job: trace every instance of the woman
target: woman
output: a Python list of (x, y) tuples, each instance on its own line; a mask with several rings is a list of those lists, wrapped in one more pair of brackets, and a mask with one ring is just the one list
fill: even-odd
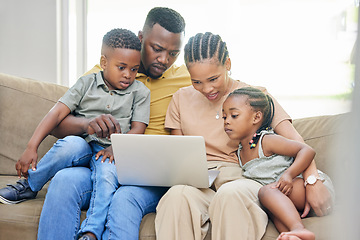
[[(208, 231), (210, 219), (212, 226), (212, 239), (261, 239), (265, 231), (268, 219), (266, 214), (259, 205), (258, 192), (261, 186), (259, 183), (242, 177), (242, 170), (239, 165), (236, 154), (238, 143), (229, 139), (223, 129), (222, 110), (222, 105), (229, 93), (238, 88), (250, 86), (242, 82), (231, 79), (228, 73), (231, 68), (231, 63), (225, 42), (217, 35), (211, 33), (199, 34), (189, 39), (185, 49), (185, 62), (191, 76), (192, 86), (183, 88), (175, 93), (168, 109), (165, 123), (165, 127), (170, 129), (173, 135), (199, 135), (205, 138), (209, 168), (217, 168), (220, 172), (212, 189), (199, 189), (189, 186), (180, 185), (172, 187), (159, 202), (155, 223), (157, 239), (203, 239)], [(320, 181), (317, 182), (307, 188), (307, 203), (310, 203), (317, 215), (322, 216), (330, 211), (325, 209), (331, 205), (330, 194)], [(290, 118), (274, 98), (276, 111), (271, 126), (278, 134), (293, 140), (303, 141), (301, 137), (292, 126)], [(303, 175), (305, 179), (310, 175), (318, 176), (314, 161)], [(302, 216), (306, 216), (310, 208), (306, 207)], [(268, 94), (265, 88), (260, 88), (264, 93)]]

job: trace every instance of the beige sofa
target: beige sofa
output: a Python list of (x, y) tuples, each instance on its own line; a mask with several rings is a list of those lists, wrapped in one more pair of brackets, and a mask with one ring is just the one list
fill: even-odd
[[(63, 86), (8, 75), (0, 73), (0, 188), (5, 187), (9, 183), (14, 183), (17, 179), (16, 172), (14, 166), (15, 163), (22, 153), (36, 126), (43, 117), (55, 103), (65, 92), (67, 88)], [(36, 239), (38, 224), (43, 202), (45, 197), (48, 184), (41, 190), (36, 199), (28, 201), (15, 205), (8, 205), (0, 204), (0, 240), (11, 239)], [(318, 168), (324, 171), (333, 177), (335, 172), (330, 168), (333, 164), (331, 158), (328, 158), (328, 150), (331, 142), (337, 134), (337, 127), (347, 115), (335, 115), (333, 116), (321, 116), (294, 120), (294, 125), (299, 133), (302, 135), (306, 142), (317, 151), (316, 160)], [(331, 239), (331, 233), (328, 229), (335, 214), (320, 218), (316, 217), (306, 218), (304, 222), (307, 228), (315, 233), (318, 240), (324, 239)], [(140, 239), (156, 239), (154, 228), (154, 220), (155, 214), (148, 214), (143, 219), (140, 230)], [(42, 156), (52, 145), (56, 139), (50, 136), (44, 141), (39, 149), (39, 156)], [(269, 222), (264, 240), (276, 239), (278, 233), (271, 222)], [(211, 239), (209, 233), (206, 239)], [(85, 216), (83, 211), (82, 218)]]

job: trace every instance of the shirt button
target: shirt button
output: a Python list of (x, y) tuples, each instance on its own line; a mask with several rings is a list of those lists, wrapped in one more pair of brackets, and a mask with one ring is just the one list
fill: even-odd
[(108, 110), (110, 107), (110, 105), (107, 105)]
[(113, 95), (113, 92), (110, 92), (110, 95)]

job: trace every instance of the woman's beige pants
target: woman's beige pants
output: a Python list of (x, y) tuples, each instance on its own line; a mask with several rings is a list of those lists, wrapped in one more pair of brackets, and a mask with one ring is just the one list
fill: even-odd
[(212, 240), (254, 240), (261, 239), (265, 231), (268, 220), (266, 213), (260, 208), (260, 204), (258, 198), (258, 192), (262, 185), (252, 180), (246, 179), (242, 176), (241, 169), (238, 164), (233, 163), (217, 162), (209, 162), (209, 167), (216, 166), (220, 173), (215, 182), (215, 186), (216, 192), (211, 189), (198, 189), (194, 187), (182, 185), (173, 186), (169, 190), (162, 198), (158, 204), (155, 222), (156, 234), (158, 240), (199, 240), (204, 239), (209, 228), (209, 221), (211, 221), (212, 230)]

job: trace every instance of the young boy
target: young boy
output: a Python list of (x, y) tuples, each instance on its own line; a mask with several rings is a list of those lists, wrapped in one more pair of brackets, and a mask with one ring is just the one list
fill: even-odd
[[(70, 113), (87, 118), (93, 118), (102, 114), (112, 114), (120, 124), (117, 133), (126, 133), (143, 134), (149, 121), (150, 103), (150, 91), (145, 85), (135, 79), (137, 73), (140, 66), (141, 54), (141, 44), (139, 38), (129, 30), (121, 29), (114, 29), (105, 34), (102, 46), (100, 64), (103, 70), (96, 74), (91, 74), (80, 78), (55, 105), (43, 119), (37, 127), (24, 152), (16, 164), (16, 169), (20, 178), (22, 172), (26, 179), (19, 180), (16, 185), (11, 185), (0, 190), (0, 202), (10, 204), (18, 203), (25, 200), (35, 198), (37, 193), (44, 185), (49, 180), (54, 176), (56, 172), (66, 167), (81, 166), (90, 166), (92, 171), (93, 187), (92, 199), (87, 217), (82, 226), (81, 232), (92, 232), (99, 238), (102, 232), (107, 212), (106, 210), (111, 200), (112, 195), (118, 187), (115, 165), (102, 163), (109, 157), (109, 163), (113, 163), (113, 159), (110, 140), (106, 138), (100, 138), (96, 136), (94, 129), (88, 129), (88, 135), (83, 137), (71, 136), (59, 140), (41, 160), (37, 166), (37, 149), (45, 137)], [(33, 169), (28, 169), (31, 163)], [(67, 154), (71, 152), (77, 154)]]

